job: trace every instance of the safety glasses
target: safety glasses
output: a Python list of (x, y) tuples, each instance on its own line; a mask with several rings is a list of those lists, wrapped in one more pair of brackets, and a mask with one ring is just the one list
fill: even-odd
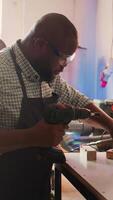
[(47, 45), (50, 47), (53, 52), (59, 59), (60, 66), (61, 65), (66, 65), (73, 61), (73, 60), (75, 56), (75, 52), (71, 55), (66, 55), (60, 52), (57, 48), (53, 46), (50, 42), (46, 41)]

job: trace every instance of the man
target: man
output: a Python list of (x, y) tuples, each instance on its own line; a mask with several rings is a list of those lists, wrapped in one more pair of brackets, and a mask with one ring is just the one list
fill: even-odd
[[(51, 164), (43, 159), (41, 159), (47, 152), (41, 147), (50, 147), (58, 145), (62, 139), (66, 126), (63, 124), (52, 125), (47, 123), (43, 120), (43, 111), (48, 104), (56, 103), (72, 105), (78, 107), (84, 107), (89, 109), (94, 112), (98, 112), (101, 116), (92, 117), (92, 122), (108, 130), (113, 138), (113, 119), (111, 118), (99, 108), (87, 97), (70, 87), (65, 81), (60, 78), (59, 73), (62, 72), (69, 62), (73, 59), (76, 50), (78, 46), (77, 31), (73, 24), (63, 15), (55, 13), (51, 13), (42, 17), (23, 40), (19, 40), (10, 48), (6, 48), (0, 55), (0, 88), (1, 92), (0, 107), (0, 152), (2, 153), (0, 163), (1, 170), (0, 177), (2, 187), (0, 189), (0, 198), (5, 200), (10, 199), (19, 199), (23, 200), (27, 199), (40, 199), (46, 200), (51, 197), (47, 196), (49, 189), (45, 186), (47, 183), (46, 181), (49, 176), (51, 168)], [(40, 175), (41, 170), (44, 172)], [(49, 158), (51, 161), (51, 156)]]

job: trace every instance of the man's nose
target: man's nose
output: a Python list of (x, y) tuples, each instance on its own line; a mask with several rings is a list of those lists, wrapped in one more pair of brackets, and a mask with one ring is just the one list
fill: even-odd
[(64, 67), (66, 67), (67, 63), (67, 60), (65, 59), (63, 59), (59, 61), (59, 64)]
[(66, 64), (64, 65), (60, 65), (60, 71), (62, 72), (67, 65)]

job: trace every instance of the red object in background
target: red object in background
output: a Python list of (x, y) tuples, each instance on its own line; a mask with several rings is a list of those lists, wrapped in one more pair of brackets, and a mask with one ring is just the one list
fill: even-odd
[(101, 87), (104, 87), (102, 88), (106, 87), (107, 83), (107, 82), (103, 80), (103, 81), (100, 82)]
[(104, 88), (105, 86), (106, 88), (107, 82), (105, 79), (105, 76), (103, 72), (101, 72), (100, 75), (100, 86)]
[(111, 109), (113, 112), (113, 105), (111, 105)]
[(109, 77), (113, 74), (113, 58), (110, 58), (109, 60), (109, 64), (107, 64), (104, 68), (102, 72), (100, 72), (100, 85), (101, 87), (105, 88), (108, 82)]

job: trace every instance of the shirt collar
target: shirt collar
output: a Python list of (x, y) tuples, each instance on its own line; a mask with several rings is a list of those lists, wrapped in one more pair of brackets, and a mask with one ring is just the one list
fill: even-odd
[(37, 74), (36, 70), (34, 70), (30, 63), (26, 58), (20, 48), (18, 44), (18, 40), (13, 46), (14, 52), (16, 56), (16, 61), (19, 65), (23, 73), (29, 81), (31, 81), (35, 82), (40, 79), (40, 77), (38, 73)]

